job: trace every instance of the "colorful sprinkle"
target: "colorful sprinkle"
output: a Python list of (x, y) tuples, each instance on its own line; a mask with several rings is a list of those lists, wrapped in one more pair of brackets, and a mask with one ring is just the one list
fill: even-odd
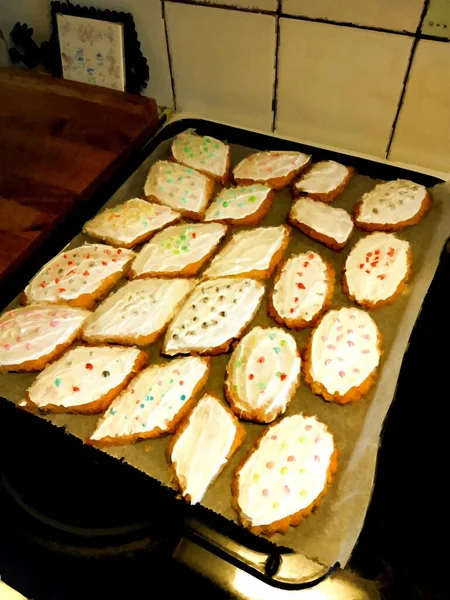
[(93, 366), (91, 363), (86, 363), (85, 368), (88, 370), (93, 370), (94, 367)]
[(266, 468), (268, 469), (272, 469), (275, 465), (276, 464), (272, 461), (268, 461), (266, 464)]
[(74, 386), (72, 388), (74, 393), (75, 392), (79, 392), (80, 390), (80, 388), (76, 386)]
[(288, 462), (294, 462), (296, 461), (295, 456), (291, 455), (289, 455), (287, 459)]
[(50, 324), (51, 327), (57, 327), (59, 323), (59, 321), (55, 320), (51, 320), (49, 324)]
[(286, 495), (290, 495), (291, 492), (289, 487), (286, 485), (285, 484), (284, 488), (283, 488)]
[(266, 488), (262, 490), (262, 495), (266, 497), (269, 495), (269, 490)]
[(58, 387), (61, 385), (62, 381), (60, 378), (56, 378), (54, 381), (55, 386)]
[(258, 482), (260, 479), (260, 474), (257, 473), (253, 475), (253, 480), (254, 482)]
[(184, 394), (180, 396), (180, 398), (183, 402), (186, 398), (186, 394), (185, 396)]
[(286, 475), (288, 471), (288, 467), (285, 466), (280, 469), (280, 473), (283, 475)]

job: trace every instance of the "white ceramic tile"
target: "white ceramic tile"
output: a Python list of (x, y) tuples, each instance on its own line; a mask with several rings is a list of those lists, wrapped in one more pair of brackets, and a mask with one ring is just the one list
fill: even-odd
[(276, 128), (277, 133), (312, 142), (377, 156), (384, 156), (397, 108), (412, 42), (409, 37), (332, 25), (281, 18), (278, 89), (277, 95), (278, 101)]
[(416, 31), (423, 6), (425, 0), (282, 0), (282, 10), (286, 14), (318, 18), (341, 22), (349, 22), (355, 24), (397, 30)]
[[(212, 4), (223, 5), (234, 7), (241, 7), (243, 8), (259, 10), (276, 11), (278, 2), (278, 0), (192, 0), (195, 2), (201, 4)], [(178, 1), (180, 0), (173, 0)]]
[(436, 41), (421, 40), (417, 47), (409, 77), (404, 101), (397, 124), (389, 159), (426, 167), (449, 173), (450, 169), (450, 55), (450, 44)]
[(209, 118), (268, 131), (271, 127), (272, 113), (272, 99), (274, 78), (275, 32), (276, 19), (272, 16), (175, 3), (166, 3), (166, 14), (177, 105), (177, 109), (193, 112)]

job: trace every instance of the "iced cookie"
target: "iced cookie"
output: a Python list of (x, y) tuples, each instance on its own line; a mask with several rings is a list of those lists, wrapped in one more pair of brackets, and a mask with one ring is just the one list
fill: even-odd
[(264, 278), (270, 277), (275, 267), (280, 260), (289, 242), (291, 228), (285, 226), (264, 227), (241, 231), (234, 234), (230, 240), (219, 253), (215, 256), (210, 265), (202, 275), (206, 278), (218, 278), (228, 276)]
[(312, 333), (305, 354), (303, 364), (306, 382), (310, 385), (314, 393), (322, 395), (326, 400), (343, 404), (361, 399), (369, 390), (375, 380), (381, 354), (381, 335), (374, 320), (370, 317), (368, 313), (358, 308), (343, 308), (336, 310), (332, 310), (325, 314), (316, 329)]
[(134, 198), (100, 213), (84, 225), (83, 230), (85, 234), (116, 246), (121, 246), (126, 249), (147, 241), (157, 231), (170, 224), (180, 220), (180, 214), (167, 207), (148, 202), (138, 198)]
[(199, 219), (203, 217), (208, 203), (214, 191), (214, 181), (203, 174), (183, 165), (169, 161), (158, 161), (152, 165), (145, 184), (144, 191), (146, 199), (168, 206), (187, 217), (194, 219)]
[(290, 184), (295, 177), (309, 164), (311, 156), (299, 152), (291, 151), (267, 151), (252, 154), (243, 159), (233, 170), (233, 176), (236, 183), (245, 185), (255, 183), (265, 184), (274, 189), (278, 190)]
[(84, 414), (100, 413), (107, 409), (113, 400), (135, 375), (147, 362), (147, 354), (135, 348), (111, 347), (106, 346), (96, 347), (79, 346), (68, 351), (65, 355), (41, 372), (28, 390), (27, 397), (18, 405), (26, 408), (57, 412)]
[(211, 177), (219, 183), (225, 184), (229, 178), (231, 158), (231, 154), (230, 147), (222, 142), (209, 136), (200, 136), (194, 133), (181, 133), (175, 139), (172, 144), (171, 149), (172, 156), (175, 161), (186, 166), (197, 170)]
[(406, 241), (399, 239), (394, 234), (380, 232), (371, 234), (364, 237), (357, 242), (348, 255), (344, 268), (342, 281), (343, 289), (350, 299), (367, 308), (374, 308), (393, 301), (404, 290), (411, 271), (412, 256), (410, 244)]
[(205, 215), (205, 221), (218, 221), (227, 224), (246, 226), (257, 225), (265, 217), (271, 206), (274, 197), (274, 193), (270, 187), (258, 184), (247, 186), (241, 186), (222, 190), (212, 201)]
[(315, 252), (311, 251), (289, 257), (280, 268), (275, 278), (273, 288), (269, 296), (268, 313), (276, 322), (291, 329), (302, 329), (314, 325), (330, 305), (334, 290), (334, 284), (335, 276), (333, 266)]
[(264, 294), (264, 285), (255, 279), (225, 278), (218, 280), (207, 281), (198, 285), (186, 301), (169, 327), (163, 343), (163, 353), (170, 356), (178, 354), (189, 354), (214, 355), (227, 352), (232, 342), (240, 338), (255, 316)]
[(152, 240), (142, 248), (132, 265), (130, 274), (132, 278), (159, 277), (188, 277), (195, 276), (206, 262), (214, 253), (227, 231), (227, 227), (219, 223), (203, 223), (201, 224), (186, 224), (169, 227), (154, 236)]
[(227, 399), (234, 413), (241, 419), (264, 423), (268, 423), (284, 413), (296, 390), (299, 380), (301, 362), (296, 342), (290, 334), (279, 328), (269, 328), (255, 327), (243, 337), (234, 350), (227, 367), (227, 375), (225, 383), (225, 391)]
[(202, 500), (209, 486), (222, 470), (229, 459), (242, 442), (245, 434), (236, 417), (214, 396), (207, 394), (198, 403), (190, 414), (180, 426), (169, 444), (168, 455), (175, 478), (176, 485), (185, 499), (192, 504), (196, 504)]
[(207, 359), (195, 357), (187, 357), (160, 364), (151, 365), (139, 374), (130, 384), (114, 401), (107, 412), (100, 419), (88, 443), (99, 447), (132, 443), (142, 439), (159, 437), (173, 432), (182, 418), (195, 404), (198, 394), (205, 384), (209, 373), (209, 363)]
[(0, 319), (0, 371), (40, 371), (51, 361), (61, 355), (64, 351), (80, 334), (84, 322), (91, 313), (83, 309), (66, 306), (59, 306), (44, 304), (37, 304), (5, 312)]
[(24, 298), (27, 303), (43, 302), (48, 303), (66, 303), (72, 306), (90, 308), (109, 291), (128, 269), (131, 261), (136, 256), (131, 250), (113, 247), (101, 244), (86, 244), (76, 248), (62, 252), (45, 265), (31, 281), (24, 291)]
[(102, 303), (87, 321), (83, 331), (83, 338), (90, 343), (117, 343), (142, 346), (151, 344), (158, 340), (164, 332), (182, 302), (195, 286), (195, 281), (186, 279), (151, 279), (132, 281), (125, 285)]
[(294, 198), (300, 196), (305, 195), (313, 199), (328, 203), (333, 201), (338, 195), (342, 193), (348, 184), (354, 172), (354, 168), (345, 166), (332, 160), (315, 163), (312, 167), (302, 174), (298, 180), (293, 185), (292, 190)]
[(306, 198), (299, 198), (293, 205), (289, 214), (288, 221), (312, 239), (325, 245), (335, 251), (340, 251), (347, 243), (353, 229), (353, 222), (348, 213), (344, 209), (335, 208), (315, 199)]
[(307, 416), (300, 413), (280, 420), (265, 430), (243, 463), (237, 470), (232, 485), (233, 505), (239, 517), (241, 524), (257, 534), (271, 535), (278, 532), (283, 533), (291, 526), (296, 526), (318, 506), (337, 469), (337, 459), (338, 453), (333, 436), (325, 425), (312, 416)]
[(367, 231), (397, 231), (417, 223), (424, 217), (431, 207), (431, 198), (425, 187), (410, 181), (398, 179), (400, 180), (390, 181), (376, 185), (372, 190), (364, 194), (359, 202), (355, 204), (353, 211), (353, 217), (357, 227)]

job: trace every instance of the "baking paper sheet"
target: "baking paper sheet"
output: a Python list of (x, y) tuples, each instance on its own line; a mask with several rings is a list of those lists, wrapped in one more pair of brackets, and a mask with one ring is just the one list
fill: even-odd
[[(303, 380), (286, 414), (290, 415), (301, 411), (318, 416), (333, 432), (340, 454), (339, 469), (335, 482), (321, 502), (318, 510), (284, 535), (278, 534), (271, 539), (325, 565), (330, 565), (338, 561), (345, 566), (360, 534), (372, 492), (381, 427), (393, 398), (402, 359), (415, 321), (438, 264), (440, 253), (450, 233), (450, 183), (432, 187), (433, 206), (428, 216), (419, 224), (401, 232), (398, 236), (411, 242), (414, 260), (412, 276), (406, 292), (392, 305), (379, 308), (371, 313), (382, 333), (384, 350), (377, 383), (362, 401), (344, 406), (327, 402), (312, 393)], [(109, 454), (121, 459), (167, 486), (171, 485), (166, 459), (166, 449), (169, 441), (167, 437), (104, 450)], [(202, 504), (228, 519), (236, 521), (236, 516), (231, 507), (230, 486), (234, 470), (266, 426), (248, 423), (244, 425), (247, 433), (243, 444), (205, 495)], [(311, 249), (318, 252), (335, 265), (337, 276), (337, 285), (331, 308), (352, 305), (341, 292), (339, 278), (342, 267), (353, 244), (364, 234), (355, 230), (347, 247), (339, 255), (311, 240), (294, 228), (286, 256)], [(152, 163), (168, 156), (170, 140), (158, 147), (109, 201), (105, 206), (111, 206), (142, 194), (145, 178)], [(81, 439), (88, 437), (94, 429), (98, 416), (69, 416), (62, 414), (42, 417)], [(0, 395), (15, 403), (20, 402), (36, 374), (0, 374)], [(332, 205), (350, 210), (356, 201), (379, 181), (356, 174), (345, 191)], [(213, 357), (211, 374), (204, 390), (223, 397), (224, 373), (230, 354)], [(270, 212), (261, 225), (283, 224), (292, 202), (288, 189), (278, 192)], [(265, 299), (252, 325), (277, 325), (267, 316)], [(232, 144), (232, 160), (233, 166), (252, 151), (248, 148)], [(150, 362), (161, 362), (160, 342), (148, 348)], [(304, 346), (311, 330), (293, 333), (300, 348)], [(86, 236), (78, 235), (68, 247), (75, 247), (89, 240)], [(8, 309), (18, 304), (14, 301)], [(268, 289), (272, 282), (266, 282)]]

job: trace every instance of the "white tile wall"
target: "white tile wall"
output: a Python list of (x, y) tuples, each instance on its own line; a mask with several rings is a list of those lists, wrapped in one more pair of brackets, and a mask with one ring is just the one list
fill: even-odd
[(418, 45), (411, 70), (404, 101), (397, 125), (389, 158), (393, 160), (419, 165), (446, 172), (450, 174), (450, 44), (425, 40), (421, 40)]
[(272, 16), (175, 3), (166, 3), (166, 15), (168, 22), (169, 41), (177, 104), (177, 109), (198, 113), (208, 118), (264, 130), (270, 130), (272, 118), (272, 99), (274, 80), (276, 18)]
[(326, 19), (339, 22), (347, 22), (355, 24), (390, 29), (399, 31), (403, 30), (412, 32), (416, 30), (424, 4), (424, 0), (282, 0), (282, 11), (287, 14)]
[[(278, 0), (192, 0), (199, 4), (211, 4), (224, 5), (234, 7), (239, 7), (251, 9), (272, 11), (276, 11), (278, 2)], [(175, 2), (180, 0), (174, 0)]]
[(276, 131), (282, 135), (295, 136), (301, 139), (383, 157), (385, 153), (396, 112), (412, 43), (409, 37), (319, 23), (287, 19), (281, 19), (278, 86), (278, 104)]

